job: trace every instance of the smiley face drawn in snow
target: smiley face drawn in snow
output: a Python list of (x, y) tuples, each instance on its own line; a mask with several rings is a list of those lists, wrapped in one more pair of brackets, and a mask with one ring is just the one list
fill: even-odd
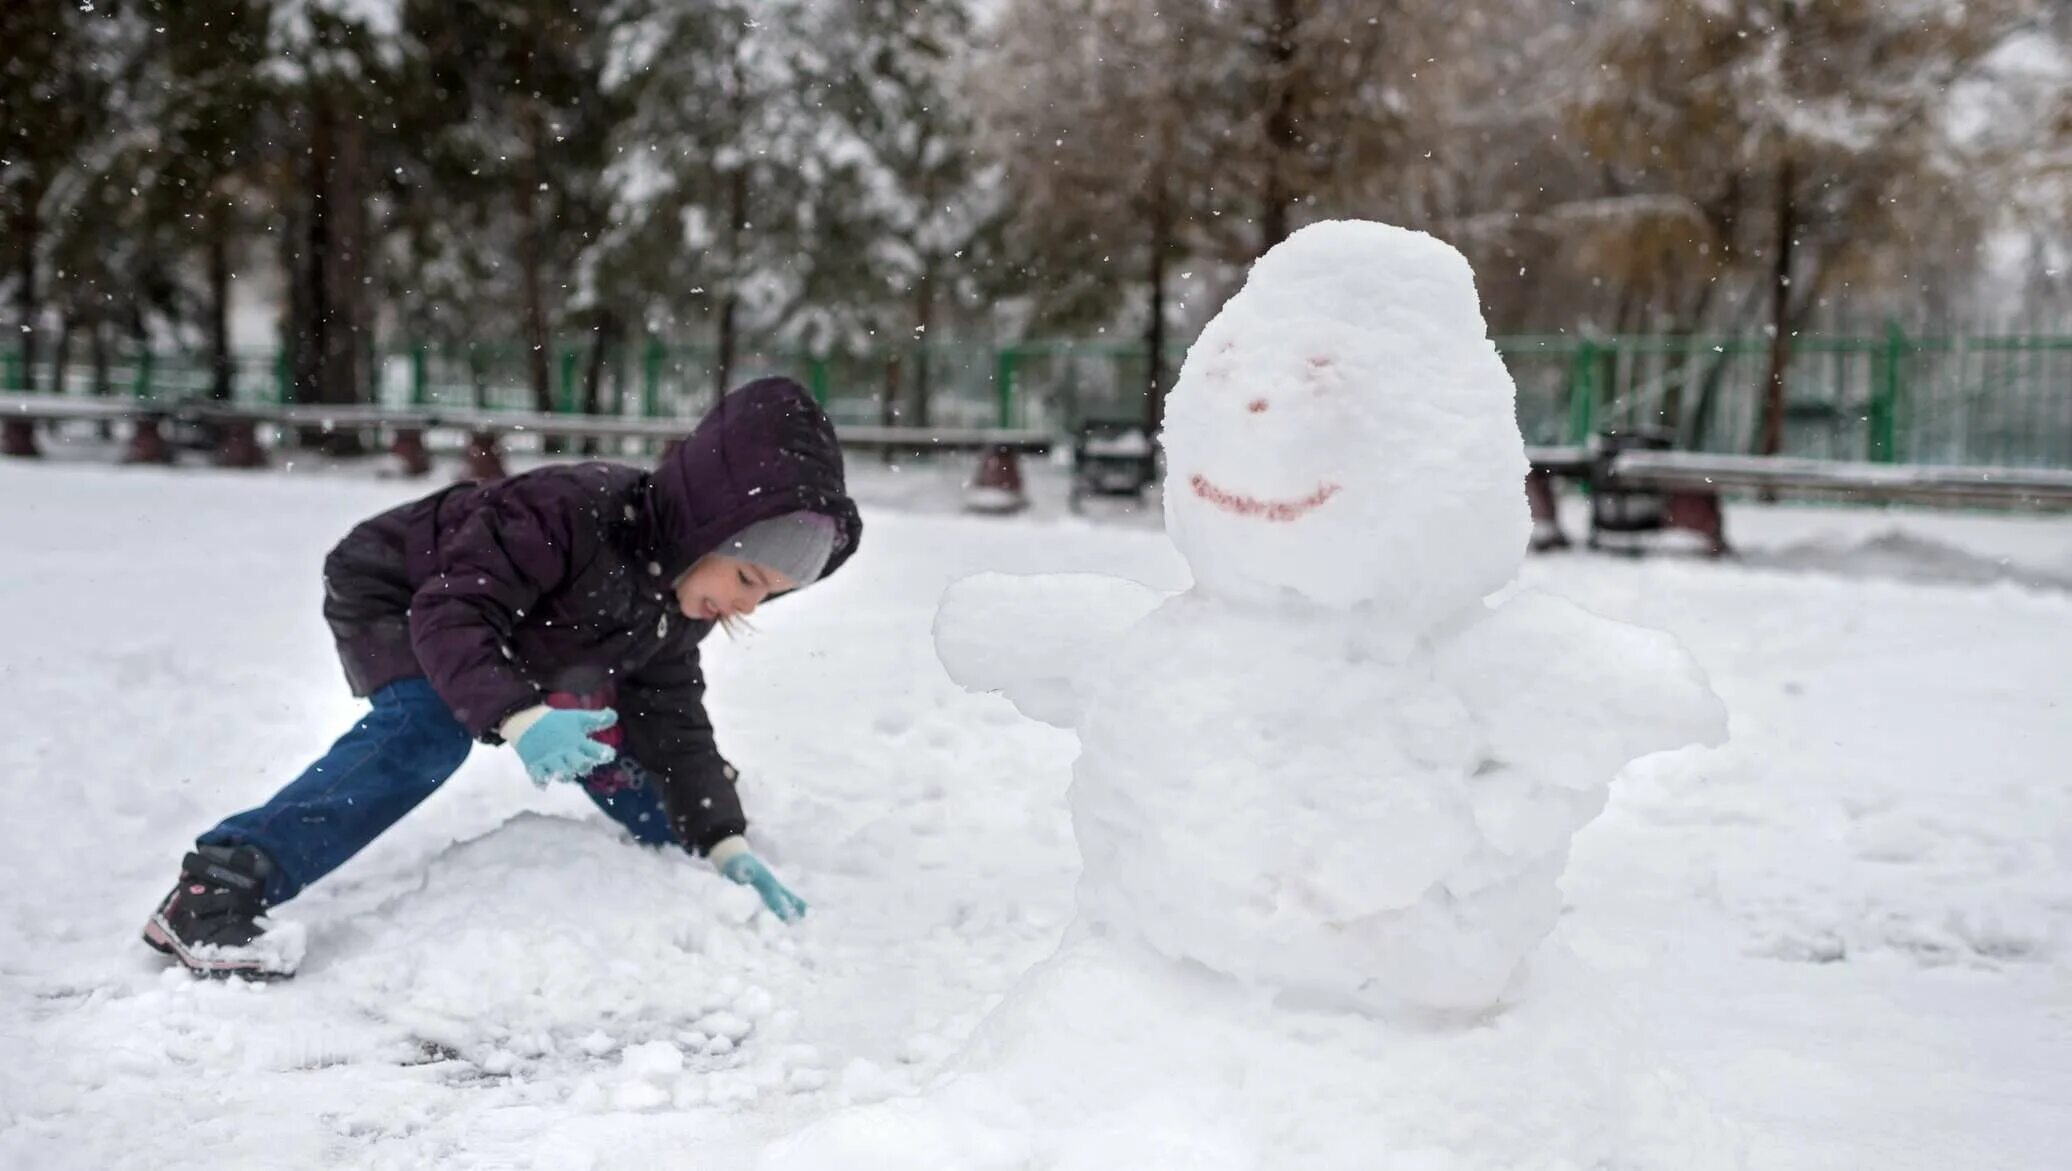
[(1341, 489), (1336, 483), (1324, 483), (1308, 496), (1297, 500), (1265, 500), (1221, 488), (1202, 473), (1194, 473), (1188, 481), (1195, 494), (1219, 509), (1241, 517), (1254, 517), (1271, 522), (1283, 523), (1295, 520), (1328, 502)]
[(1279, 605), (1291, 595), (1333, 608), (1370, 603), (1387, 623), (1413, 630), (1431, 625), (1503, 584), (1515, 571), (1530, 527), (1521, 491), (1525, 469), (1512, 383), (1484, 327), (1470, 269), (1459, 253), (1433, 238), (1384, 225), (1337, 222), (1300, 229), (1255, 263), (1243, 286), (1202, 329), (1166, 399), (1161, 444), (1165, 455), (1167, 532), (1208, 595)]
[[(1209, 504), (1232, 515), (1275, 523), (1293, 522), (1327, 503), (1342, 490), (1342, 484), (1321, 479), (1313, 490), (1297, 498), (1266, 499), (1222, 486), (1204, 472), (1196, 471), (1187, 478), (1190, 491)], [(1335, 388), (1339, 366), (1337, 359), (1329, 354), (1310, 353), (1301, 365), (1302, 384), (1295, 392), (1322, 395)], [(1232, 381), (1235, 362), (1230, 360), (1238, 350), (1235, 341), (1225, 341), (1218, 349), (1219, 362), (1209, 368), (1204, 377), (1213, 385), (1226, 386)], [(1274, 399), (1260, 394), (1245, 401), (1244, 408), (1247, 414), (1264, 415), (1273, 409)]]

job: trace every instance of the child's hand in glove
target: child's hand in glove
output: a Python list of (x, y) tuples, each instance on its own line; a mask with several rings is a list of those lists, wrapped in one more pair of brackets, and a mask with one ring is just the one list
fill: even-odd
[(513, 744), (534, 784), (542, 786), (556, 780), (578, 780), (596, 768), (611, 763), (617, 757), (615, 748), (592, 738), (593, 733), (615, 725), (618, 714), (609, 708), (594, 710), (547, 708), (543, 706), (518, 713), (504, 722), (501, 732), (505, 739)]
[(807, 908), (805, 901), (785, 887), (748, 848), (744, 839), (737, 836), (724, 839), (710, 850), (708, 855), (724, 876), (737, 884), (752, 887), (772, 914), (785, 923), (794, 923), (805, 915)]

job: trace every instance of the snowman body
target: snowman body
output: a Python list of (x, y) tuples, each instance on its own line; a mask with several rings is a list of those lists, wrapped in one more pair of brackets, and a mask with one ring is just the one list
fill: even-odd
[[(1329, 223), (1302, 230), (1267, 255), (1195, 343), (1165, 406), (1167, 532), (1195, 575), (1192, 588), (1166, 599), (1120, 581), (987, 577), (953, 586), (938, 619), (938, 653), (960, 682), (1006, 696), (1082, 739), (1069, 800), (1085, 864), (1078, 897), (1087, 927), (1300, 998), (1367, 1010), (1481, 1011), (1497, 1003), (1556, 919), (1570, 838), (1602, 808), (1610, 776), (1634, 756), (1711, 736), (1718, 704), (1672, 639), (1596, 618), (1561, 600), (1513, 588), (1499, 606), (1484, 603), (1517, 574), (1531, 530), (1512, 383), (1484, 328), (1470, 270), (1457, 252), (1431, 237), (1378, 223)], [(1584, 690), (1634, 696), (1619, 726), (1591, 718)], [(1070, 599), (1066, 622), (1031, 622), (1047, 599)], [(1632, 679), (1604, 680), (1607, 650), (1630, 661)]]
[(1602, 809), (1611, 777), (1638, 755), (1721, 738), (1725, 714), (1687, 654), (1670, 636), (1607, 620), (1513, 582), (1530, 534), (1512, 386), (1484, 329), (1466, 261), (1440, 241), (1382, 224), (1312, 224), (1271, 250), (1190, 350), (1165, 415), (1167, 532), (1194, 575), (1176, 595), (1102, 575), (977, 575), (952, 585), (936, 613), (935, 648), (951, 678), (1080, 738), (1068, 799), (1080, 854), (1079, 919), (1054, 956), (1025, 973), (921, 1097), (847, 1110), (771, 1147), (760, 1171), (935, 1166), (971, 1171), (1091, 1171), (1095, 1168), (1344, 1171), (1385, 1165), (1463, 1171), (1608, 1167), (1740, 1168), (1740, 1144), (1657, 1060), (1634, 1023), (1558, 946), (1540, 947), (1560, 914), (1559, 880), (1574, 833)]

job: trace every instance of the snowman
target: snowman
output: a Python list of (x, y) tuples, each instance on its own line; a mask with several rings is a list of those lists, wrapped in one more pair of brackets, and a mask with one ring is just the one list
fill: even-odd
[(1739, 1167), (1737, 1144), (1649, 1053), (1643, 1037), (1561, 948), (1543, 945), (1561, 909), (1558, 882), (1573, 834), (1602, 809), (1610, 777), (1636, 756), (1722, 738), (1724, 714), (1694, 663), (1670, 636), (1613, 622), (1513, 582), (1531, 532), (1512, 385), (1485, 329), (1466, 260), (1432, 236), (1377, 223), (1340, 221), (1305, 227), (1266, 254), (1192, 347), (1165, 407), (1166, 529), (1195, 579), (1177, 595), (1098, 575), (973, 576), (950, 587), (935, 620), (937, 654), (954, 680), (1079, 737), (1068, 804), (1084, 862), (1076, 921), (1056, 955), (1025, 975), (924, 1095), (841, 1111), (765, 1150), (762, 1171), (826, 1167), (1026, 1171), (1115, 1167), (1252, 1170)]
[(1721, 737), (1724, 714), (1695, 665), (1669, 636), (1598, 618), (1559, 598), (1512, 585), (1531, 533), (1513, 385), (1485, 329), (1467, 261), (1434, 237), (1380, 223), (1335, 221), (1306, 227), (1269, 252), (1193, 345), (1165, 407), (1166, 529), (1195, 576), (1192, 588), (1168, 598), (1135, 583), (1102, 578), (981, 576), (952, 586), (937, 616), (938, 655), (959, 684), (1005, 696), (1026, 714), (1077, 731), (1082, 746), (1069, 799), (1085, 866), (1078, 897), (1085, 927), (1301, 1000), (1387, 1013), (1475, 1014), (1496, 1007), (1560, 911), (1558, 882), (1573, 834), (1602, 809), (1611, 776), (1636, 756)]

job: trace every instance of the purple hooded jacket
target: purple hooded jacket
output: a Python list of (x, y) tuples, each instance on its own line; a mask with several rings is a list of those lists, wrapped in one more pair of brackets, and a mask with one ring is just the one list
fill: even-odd
[(660, 796), (678, 839), (700, 852), (746, 826), (729, 767), (717, 750), (705, 711), (697, 645), (712, 624), (683, 616), (671, 586), (694, 562), (751, 523), (805, 508), (836, 520), (837, 540), (823, 576), (833, 572), (857, 549), (862, 523), (845, 490), (842, 461), (832, 424), (807, 392), (792, 380), (768, 377), (731, 392), (653, 472), (601, 462), (546, 467), (498, 482), (458, 484), (370, 519), (353, 529), (325, 560), (325, 613), (353, 692), (364, 697), (400, 679), (426, 676), (470, 734), (492, 744), (503, 719), (558, 692), (603, 698), (618, 710), (627, 754), (660, 780)]

